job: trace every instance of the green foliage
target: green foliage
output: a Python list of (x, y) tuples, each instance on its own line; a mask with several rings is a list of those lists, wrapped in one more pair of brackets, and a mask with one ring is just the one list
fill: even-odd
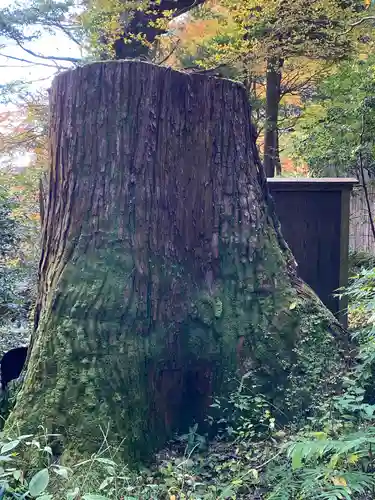
[(4, 189), (1, 189), (0, 194), (0, 310), (1, 316), (11, 312), (15, 303), (15, 296), (13, 284), (13, 269), (9, 267), (8, 262), (15, 250), (17, 242), (19, 241), (19, 233), (18, 235), (19, 226), (16, 221), (12, 216), (12, 211), (15, 207), (14, 199), (13, 201)]
[(3, 188), (0, 193), (0, 297), (0, 324), (4, 324), (5, 321), (26, 318), (27, 314), (29, 298), (27, 296), (28, 282), (32, 272), (30, 266), (21, 264), (18, 259), (21, 239), (25, 236), (22, 223), (15, 218), (14, 214), (18, 208), (18, 204), (15, 198), (10, 196)]
[(349, 274), (348, 272), (349, 277), (355, 276), (364, 268), (371, 268), (375, 267), (375, 256), (371, 253), (366, 252), (362, 251), (350, 251), (349, 254)]
[(15, 246), (18, 240), (17, 229), (17, 223), (11, 215), (12, 211), (15, 207), (15, 204), (6, 191), (1, 187), (0, 194), (0, 254), (2, 259), (6, 258), (15, 248)]
[[(344, 292), (350, 300), (349, 311), (350, 315), (354, 317), (355, 321), (352, 325), (355, 337), (359, 337), (361, 341), (361, 347), (362, 351), (371, 351), (371, 343), (374, 334), (375, 316), (375, 267), (368, 267), (360, 266), (355, 275), (350, 278), (349, 285)], [(369, 349), (366, 348), (369, 344)]]
[(285, 498), (314, 499), (322, 498), (326, 499), (359, 498), (358, 495), (373, 493), (375, 486), (375, 479), (373, 472), (375, 465), (372, 450), (375, 443), (375, 429), (372, 425), (355, 432), (342, 431), (341, 435), (335, 439), (330, 432), (323, 431), (317, 432), (301, 432), (297, 438), (286, 445), (286, 452), (287, 462), (275, 467), (268, 472), (268, 480), (278, 484), (268, 498), (273, 499)]
[(88, 4), (88, 6), (80, 16), (81, 22), (88, 34), (91, 50), (99, 59), (103, 48), (103, 42), (102, 38), (104, 32), (107, 37), (105, 50), (113, 59), (115, 55), (113, 45), (115, 40), (121, 33), (120, 17), (126, 8), (126, 3), (119, 0), (91, 0)]
[(181, 443), (186, 442), (186, 451), (190, 454), (197, 449), (201, 450), (206, 448), (206, 437), (201, 435), (197, 432), (198, 428), (198, 424), (194, 424), (194, 426), (189, 428), (189, 433), (179, 436), (178, 439)]
[[(357, 259), (355, 265), (358, 270), (347, 291), (351, 302), (350, 316), (358, 318), (354, 339), (359, 352), (355, 365), (348, 370), (342, 393), (332, 396), (323, 385), (290, 427), (280, 428), (280, 410), (245, 379), (227, 400), (217, 399), (211, 407), (221, 416), (209, 415), (209, 423), (219, 431), (215, 441), (210, 443), (195, 425), (159, 456), (156, 465), (135, 475), (123, 464), (117, 462), (117, 450), (112, 450), (105, 437), (103, 448), (88, 460), (70, 466), (56, 465), (49, 436), (25, 437), (2, 441), (0, 483), (5, 489), (5, 498), (45, 498), (127, 499), (146, 498), (215, 499), (219, 498), (330, 499), (374, 497), (374, 462), (372, 454), (375, 436), (375, 394), (371, 391), (374, 380), (375, 354), (374, 343), (375, 269), (359, 269), (365, 260)], [(347, 52), (343, 42), (335, 45), (336, 36), (345, 28), (346, 21), (333, 1), (315, 3), (317, 15), (312, 2), (304, 3), (300, 1), (283, 3), (283, 11), (278, 10), (279, 2), (250, 1), (241, 3), (227, 0), (225, 4), (233, 15), (232, 19), (204, 8), (196, 12), (196, 19), (219, 19), (220, 30), (198, 41), (193, 50), (176, 50), (180, 64), (207, 67), (225, 63), (224, 76), (264, 84), (265, 74), (263, 60), (270, 54), (291, 58), (340, 58)], [(307, 161), (313, 173), (356, 173), (360, 154), (370, 172), (374, 166), (373, 68), (375, 60), (371, 56), (368, 60), (347, 62), (320, 85), (295, 133), (295, 153)], [(263, 329), (264, 338), (257, 346), (260, 361), (271, 359), (282, 367), (288, 382), (287, 403), (292, 412), (310, 388), (321, 382), (322, 364), (335, 346), (310, 336), (318, 326), (328, 324), (325, 318), (316, 317), (314, 308), (303, 310), (299, 300), (295, 298), (288, 308), (284, 303), (279, 315), (272, 314), (277, 324), (274, 331)], [(16, 243), (20, 238), (27, 248), (37, 249), (38, 221), (28, 217), (15, 220), (10, 214), (18, 211), (6, 193), (0, 200), (0, 247), (5, 263), (0, 269), (0, 306), (20, 308), (26, 299), (13, 285), (22, 279), (23, 268), (12, 263)], [(2, 34), (23, 44), (39, 36), (39, 32), (25, 29), (39, 23), (54, 29), (64, 21), (72, 4), (36, 1), (31, 7), (1, 9)], [(110, 42), (119, 34), (122, 3), (103, 1), (99, 10), (88, 11), (81, 19), (90, 35), (93, 49), (100, 53), (99, 39), (102, 29), (113, 34)], [(292, 361), (279, 360), (279, 349), (274, 348), (276, 334), (289, 335), (290, 320), (304, 312), (297, 344), (289, 347)], [(22, 185), (28, 184), (30, 197), (22, 200), (24, 213), (35, 214), (35, 170), (22, 176)], [(34, 114), (30, 128), (45, 135), (43, 107), (41, 115)], [(309, 17), (314, 20), (324, 18), (326, 31), (322, 33), (307, 23)], [(213, 322), (221, 318), (224, 307), (220, 301), (212, 304)], [(332, 369), (326, 381), (334, 383), (340, 378), (339, 370)], [(279, 389), (268, 372), (263, 377), (277, 394)], [(262, 119), (264, 96), (254, 95)], [(312, 42), (318, 33), (324, 38), (325, 44)], [(31, 136), (30, 149), (35, 150), (37, 137)], [(333, 354), (329, 359), (329, 368), (336, 368)], [(258, 325), (263, 319), (254, 315), (251, 320)], [(86, 372), (82, 369), (79, 375), (85, 384)], [(9, 97), (10, 88), (5, 88), (3, 95)], [(21, 142), (14, 148), (23, 149)], [(278, 36), (280, 44), (273, 45)]]
[[(40, 249), (39, 186), (39, 179), (41, 171), (45, 169), (46, 157), (47, 113), (46, 94), (41, 92), (34, 95), (26, 94), (19, 95), (19, 108), (15, 115), (14, 125), (11, 114), (9, 128), (6, 127), (7, 119), (0, 135), (0, 149), (2, 164), (0, 175), (0, 182), (3, 188), (0, 198), (0, 245), (7, 245), (8, 249), (5, 257), (0, 260), (0, 324), (0, 352), (17, 344), (20, 340), (15, 332), (13, 341), (11, 340), (12, 334), (6, 335), (13, 329), (15, 320), (25, 323), (35, 290), (36, 272)], [(33, 153), (33, 159), (30, 166), (21, 172), (16, 172), (12, 169), (14, 158), (25, 153)], [(6, 168), (8, 161), (10, 169)]]
[[(11, 438), (0, 437), (0, 485), (4, 498), (32, 498), (62, 500), (62, 499), (115, 500), (144, 498), (153, 499), (171, 499), (175, 498), (196, 500), (201, 499), (208, 500), (234, 498), (241, 490), (245, 491), (258, 481), (256, 469), (245, 470), (249, 457), (254, 455), (250, 448), (245, 452), (234, 451), (229, 447), (213, 447), (207, 452), (197, 453), (197, 448), (176, 453), (172, 451), (159, 457), (158, 464), (149, 469), (142, 469), (136, 472), (130, 472), (128, 467), (116, 461), (119, 449), (111, 446), (107, 440), (107, 433), (103, 431), (103, 443), (100, 449), (89, 458), (66, 466), (57, 463), (54, 453), (55, 443), (60, 437), (43, 430), (35, 435), (15, 436)], [(184, 437), (176, 442), (184, 443)]]
[(58, 25), (58, 23), (66, 20), (66, 16), (70, 9), (74, 6), (74, 2), (70, 0), (61, 2), (57, 1), (34, 0), (33, 2), (22, 3), (17, 1), (9, 6), (4, 7), (0, 10), (1, 30), (2, 36), (8, 36), (20, 41), (24, 40), (28, 41), (41, 37), (40, 31), (35, 30), (33, 33), (25, 34), (25, 26), (40, 25), (48, 21), (52, 27)]
[(360, 153), (362, 158), (364, 167), (373, 176), (375, 165), (374, 149), (375, 111), (373, 96), (375, 89), (374, 69), (375, 59), (371, 54), (366, 60), (355, 59), (341, 64), (333, 74), (320, 84), (314, 96), (307, 105), (303, 115), (299, 121), (293, 136), (294, 157), (303, 159), (308, 165), (311, 172), (315, 175), (329, 175), (334, 176), (358, 174)]
[[(65, 467), (55, 462), (51, 445), (59, 436), (46, 433), (42, 428), (42, 434), (18, 436), (12, 439), (2, 437), (0, 443), (0, 485), (2, 498), (15, 498), (47, 500), (58, 498), (71, 499), (86, 498), (86, 500), (120, 498), (125, 494), (130, 475), (124, 467), (120, 469), (114, 461), (109, 458), (103, 457), (103, 450), (99, 450), (99, 452), (88, 460), (76, 464), (71, 468)], [(84, 480), (85, 471), (91, 471), (96, 467), (95, 478), (104, 478), (97, 486), (98, 496), (91, 494), (88, 482)], [(76, 486), (72, 489), (68, 488), (69, 480), (72, 485), (76, 476), (80, 477), (81, 487)], [(29, 457), (28, 465), (29, 469), (25, 470), (24, 456)], [(31, 462), (36, 465), (30, 467)]]
[(357, 322), (353, 337), (357, 344), (358, 353), (357, 361), (344, 378), (344, 390), (326, 401), (320, 406), (318, 414), (310, 420), (309, 425), (301, 428), (292, 439), (284, 443), (286, 461), (283, 460), (268, 470), (267, 480), (275, 485), (273, 492), (269, 495), (269, 499), (346, 499), (373, 498), (375, 490), (375, 480), (374, 475), (375, 465), (373, 451), (375, 443), (375, 401), (373, 388), (375, 373), (374, 329), (375, 323), (375, 268), (363, 269), (351, 281), (344, 293), (349, 297), (351, 310), (361, 314), (362, 323)]
[[(3, 437), (0, 443), (0, 465), (0, 485), (2, 498), (20, 498), (21, 496), (26, 499), (35, 498), (43, 499), (52, 498), (52, 496), (45, 496), (44, 494), (50, 481), (50, 471), (54, 471), (57, 474), (62, 473), (63, 468), (57, 465), (51, 463), (50, 457), (53, 453), (47, 442), (48, 436), (43, 436), (43, 444), (36, 439), (31, 435), (23, 435), (11, 440)], [(22, 469), (17, 462), (18, 455), (21, 449), (30, 449), (37, 452), (42, 462), (47, 466), (28, 477), (26, 478)]]
[(14, 80), (14, 81), (2, 84), (0, 84), (0, 104), (15, 104), (21, 101), (22, 102), (29, 94), (29, 86), (21, 81)]
[[(15, 2), (7, 6), (0, 8), (0, 34), (3, 40), (17, 44), (21, 48), (25, 51), (25, 58), (32, 59), (40, 56), (27, 47), (28, 43), (39, 39), (46, 34), (55, 34), (59, 32), (61, 36), (65, 36), (78, 45), (83, 45), (84, 37), (84, 31), (77, 18), (77, 3), (73, 0), (58, 1), (54, 0), (34, 0), (30, 1), (25, 1)], [(47, 63), (48, 59), (53, 62), (54, 58), (53, 55), (49, 55), (41, 54), (41, 59), (45, 58), (45, 65), (53, 67), (51, 63)], [(76, 62), (73, 58), (57, 56), (55, 61)]]
[(264, 395), (261, 394), (256, 386), (249, 387), (245, 376), (241, 382), (237, 391), (231, 393), (228, 398), (217, 398), (211, 405), (211, 412), (207, 418), (211, 427), (215, 428), (215, 433), (219, 439), (234, 440), (239, 442), (252, 440), (263, 439), (271, 434), (275, 428), (275, 419), (272, 412), (278, 413), (277, 408), (273, 408)]

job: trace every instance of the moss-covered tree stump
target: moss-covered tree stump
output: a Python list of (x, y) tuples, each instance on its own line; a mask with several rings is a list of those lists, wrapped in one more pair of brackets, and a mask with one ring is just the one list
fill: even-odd
[(341, 360), (334, 334), (341, 334), (336, 321), (311, 291), (297, 277), (295, 263), (278, 229), (252, 133), (250, 108), (244, 88), (231, 81), (187, 74), (141, 62), (126, 61), (91, 64), (62, 74), (55, 78), (51, 93), (50, 155), (51, 162), (44, 206), (43, 239), (35, 330), (25, 381), (7, 425), (17, 424), (23, 432), (42, 424), (64, 436), (64, 453), (91, 453), (102, 440), (100, 426), (111, 429), (110, 438), (116, 442), (124, 438), (125, 458), (143, 460), (170, 436), (195, 421), (202, 422), (214, 395), (223, 395), (230, 389), (230, 380), (247, 373), (252, 384), (262, 391), (284, 415), (303, 414), (317, 395), (321, 395), (335, 383)]

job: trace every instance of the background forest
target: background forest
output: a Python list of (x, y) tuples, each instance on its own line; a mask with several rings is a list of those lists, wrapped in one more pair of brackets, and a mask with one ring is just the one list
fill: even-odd
[[(28, 343), (33, 326), (33, 309), (37, 290), (42, 207), (38, 193), (49, 165), (48, 132), (48, 89), (54, 74), (97, 60), (135, 58), (187, 72), (232, 79), (244, 85), (252, 108), (257, 144), (267, 176), (356, 177), (369, 202), (367, 206), (371, 228), (372, 248), (351, 248), (351, 277), (349, 289), (337, 291), (349, 297), (350, 341), (343, 378), (343, 389), (333, 396), (316, 400), (310, 417), (280, 424), (280, 411), (243, 379), (228, 399), (215, 401), (208, 419), (213, 435), (201, 435), (199, 426), (174, 439), (149, 466), (134, 472), (131, 464), (123, 464), (103, 428), (103, 445), (89, 460), (63, 466), (52, 459), (47, 428), (35, 429), (35, 436), (4, 435), (1, 442), (0, 471), (1, 498), (78, 499), (238, 499), (375, 499), (375, 395), (374, 390), (375, 346), (375, 230), (372, 217), (375, 204), (370, 198), (375, 171), (375, 3), (370, 0), (228, 0), (196, 1), (193, 6), (183, 0), (134, 1), (120, 0), (37, 0), (0, 2), (0, 353)], [(14, 404), (17, 382), (1, 403), (2, 418), (6, 418)], [(38, 460), (28, 458), (27, 450), (37, 450)], [(306, 361), (313, 367), (319, 360), (312, 357)]]

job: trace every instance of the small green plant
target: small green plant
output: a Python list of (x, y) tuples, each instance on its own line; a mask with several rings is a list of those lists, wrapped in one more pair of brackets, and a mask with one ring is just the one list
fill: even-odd
[[(37, 438), (30, 434), (28, 435), (21, 435), (14, 439), (8, 439), (4, 438), (0, 443), (0, 478), (1, 498), (21, 498), (25, 499), (36, 498), (40, 500), (47, 500), (52, 499), (51, 495), (47, 494), (47, 488), (50, 482), (50, 478), (51, 474), (57, 474), (64, 477), (67, 473), (67, 469), (51, 462), (52, 452), (51, 447), (47, 444), (52, 435), (44, 434)], [(26, 477), (26, 473), (20, 465), (19, 455), (28, 449), (37, 453), (43, 465), (41, 469), (32, 474), (31, 477)]]
[[(0, 441), (0, 498), (52, 500), (58, 499), (75, 500), (89, 500), (132, 499), (131, 493), (136, 487), (136, 482), (126, 466), (120, 465), (110, 458), (111, 452), (104, 433), (103, 445), (99, 451), (88, 459), (79, 462), (69, 467), (61, 466), (54, 456), (50, 443), (61, 436), (54, 434), (49, 434), (41, 427), (42, 433), (38, 435), (22, 435), (12, 439), (3, 437)], [(30, 464), (39, 463), (38, 467)]]
[(210, 406), (216, 414), (221, 416), (215, 419), (213, 415), (207, 417), (208, 422), (211, 426), (216, 428), (219, 438), (233, 440), (237, 441), (261, 439), (270, 436), (275, 429), (275, 418), (271, 410), (275, 410), (262, 394), (256, 392), (256, 387), (246, 383), (246, 375), (243, 376), (238, 389), (230, 394), (228, 398), (216, 398)]
[(177, 437), (180, 442), (186, 442), (186, 452), (191, 453), (197, 450), (202, 450), (207, 448), (207, 441), (205, 437), (197, 433), (198, 427), (197, 422), (194, 426), (190, 427), (188, 433)]

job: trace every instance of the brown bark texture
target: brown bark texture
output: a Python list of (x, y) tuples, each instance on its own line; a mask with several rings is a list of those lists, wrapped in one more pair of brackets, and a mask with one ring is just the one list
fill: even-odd
[(245, 89), (232, 81), (184, 73), (142, 62), (117, 61), (91, 64), (57, 76), (52, 86), (50, 108), (50, 164), (48, 188), (43, 189), (45, 201), (38, 297), (35, 313), (35, 330), (25, 379), (6, 427), (27, 431), (41, 424), (63, 435), (63, 455), (92, 453), (101, 442), (101, 427), (110, 429), (109, 440), (124, 441), (124, 457), (129, 460), (145, 460), (175, 432), (185, 430), (194, 422), (202, 423), (214, 395), (226, 395), (238, 378), (245, 374), (255, 390), (263, 391), (284, 417), (308, 412), (311, 401), (327, 393), (339, 373), (340, 355), (333, 335), (340, 331), (336, 322), (309, 288), (298, 279), (295, 262), (282, 237), (268, 193), (251, 126), (251, 112)]
[(41, 224), (43, 227), (43, 223), (45, 214), (45, 207), (47, 202), (48, 190), (49, 179), (47, 173), (43, 172), (40, 178), (39, 183), (39, 198), (40, 216)]
[(281, 174), (281, 166), (279, 148), (279, 141), (278, 118), (281, 95), (281, 73), (283, 62), (277, 58), (269, 58), (267, 65), (266, 88), (266, 117), (264, 143), (264, 167), (267, 177), (274, 177), (276, 173)]

